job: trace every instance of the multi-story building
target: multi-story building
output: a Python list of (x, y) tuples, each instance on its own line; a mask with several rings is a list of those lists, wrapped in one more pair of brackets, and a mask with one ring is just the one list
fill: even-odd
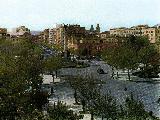
[(49, 29), (46, 29), (44, 30), (42, 35), (44, 36), (42, 37), (44, 41), (48, 43), (49, 41)]
[(109, 31), (105, 31), (105, 32), (100, 33), (100, 38), (102, 39), (106, 39), (108, 35), (109, 37), (110, 33)]
[(68, 49), (77, 49), (77, 44), (83, 37), (84, 39), (84, 37), (86, 33), (85, 27), (81, 27), (80, 25), (63, 25), (61, 24), (56, 26), (55, 37), (55, 44), (56, 44), (60, 45), (63, 49), (65, 51)]
[(64, 25), (60, 24), (57, 24), (56, 27), (55, 40), (55, 44), (62, 45), (63, 45), (64, 41), (65, 35)]
[(160, 25), (158, 28), (157, 26), (156, 32), (157, 42), (160, 42)]
[(126, 32), (125, 33), (126, 30), (128, 28), (123, 27), (122, 28), (118, 28), (110, 29), (110, 35), (117, 36), (126, 36), (126, 33), (125, 35)]
[(100, 28), (98, 23), (95, 31), (93, 28), (93, 26), (92, 26), (91, 30), (86, 30), (85, 27), (81, 27), (80, 25), (70, 25), (58, 24), (60, 25), (56, 25), (56, 28), (50, 29), (45, 29), (42, 33), (41, 31), (40, 40), (48, 42), (52, 44), (58, 45), (57, 47), (64, 51), (63, 52), (75, 50), (87, 49), (87, 50), (91, 52), (89, 53), (90, 55), (98, 52), (103, 50), (107, 47), (109, 46), (116, 45), (119, 39), (118, 38), (118, 37), (111, 36), (109, 31), (108, 31), (101, 33), (100, 32)]
[(78, 43), (78, 50), (77, 48), (79, 54), (90, 56), (97, 55), (101, 52), (107, 49), (108, 48), (113, 48), (119, 45), (123, 42), (124, 38), (125, 37), (119, 37), (111, 36), (107, 34), (107, 35), (103, 33), (102, 35), (101, 33), (101, 38), (97, 36), (87, 36), (83, 41), (83, 42)]
[(65, 30), (67, 43), (67, 47), (70, 49), (77, 49), (77, 45), (80, 41), (81, 40), (85, 37), (86, 33), (85, 27), (81, 27), (80, 25), (67, 25)]
[(137, 25), (139, 26), (134, 26), (130, 28), (120, 28), (110, 29), (110, 35), (116, 36), (127, 37), (132, 35), (137, 36), (147, 36), (151, 44), (152, 43), (156, 43), (157, 41), (158, 39), (159, 41), (160, 35), (159, 28), (155, 27), (150, 27), (147, 25)]
[(82, 49), (86, 49), (88, 50), (90, 55), (92, 54), (93, 55), (95, 51), (95, 54), (100, 51), (104, 50), (105, 48), (109, 46), (116, 45), (119, 41), (119, 37), (117, 37), (111, 36), (109, 31), (108, 31), (101, 33), (100, 32), (100, 28), (98, 23), (95, 31), (92, 25), (91, 28), (88, 32), (85, 28), (86, 27), (82, 27), (79, 25), (59, 25), (56, 29), (56, 36), (55, 43), (61, 45), (62, 45), (63, 50), (64, 48), (68, 50), (78, 50), (78, 51)]
[(5, 28), (0, 28), (0, 38), (6, 38), (7, 34), (7, 29)]
[(157, 39), (157, 29), (153, 27), (148, 27), (150, 28), (144, 29), (142, 30), (142, 34), (143, 36), (147, 36), (149, 39), (151, 44), (152, 43), (156, 43)]
[(50, 44), (54, 44), (55, 43), (56, 35), (56, 28), (51, 28), (53, 29), (49, 29), (49, 42)]
[(143, 30), (149, 28), (149, 26), (147, 25), (137, 25), (139, 26), (134, 26), (130, 28), (126, 28), (124, 27), (118, 28), (110, 29), (110, 35), (119, 36), (123, 36), (127, 37), (131, 35), (138, 36), (144, 35), (142, 33)]
[(14, 38), (17, 37), (15, 38), (24, 37), (30, 37), (31, 35), (30, 30), (24, 26), (19, 26), (21, 27), (18, 27), (14, 29), (13, 30), (10, 34), (12, 35), (10, 36)]

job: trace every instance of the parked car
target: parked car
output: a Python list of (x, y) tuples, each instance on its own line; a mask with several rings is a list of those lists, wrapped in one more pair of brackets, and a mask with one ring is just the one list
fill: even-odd
[(105, 73), (103, 69), (101, 68), (100, 67), (97, 71), (97, 73), (102, 74), (108, 74), (106, 73)]

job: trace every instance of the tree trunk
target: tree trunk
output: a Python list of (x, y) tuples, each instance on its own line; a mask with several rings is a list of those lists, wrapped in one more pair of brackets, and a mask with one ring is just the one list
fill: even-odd
[(57, 70), (55, 70), (55, 75), (57, 79), (57, 72), (58, 74)]
[(117, 71), (117, 78), (119, 78), (119, 73)]
[(52, 73), (53, 83), (54, 85), (54, 75)]
[(77, 95), (77, 91), (76, 88), (74, 93), (75, 103), (78, 104)]
[(130, 82), (130, 73), (128, 68), (128, 76)]
[(111, 78), (114, 78), (114, 68), (112, 66), (112, 74)]
[(51, 94), (53, 94), (54, 93), (53, 86), (51, 88)]
[(82, 107), (84, 113), (85, 111), (85, 107), (86, 103), (84, 99), (82, 99), (81, 103), (82, 101)]
[(94, 120), (93, 113), (91, 110), (91, 120)]
[(103, 114), (101, 118), (103, 120), (104, 119)]

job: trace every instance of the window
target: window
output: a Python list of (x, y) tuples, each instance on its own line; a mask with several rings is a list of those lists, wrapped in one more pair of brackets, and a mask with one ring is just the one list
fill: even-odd
[(103, 43), (103, 40), (100, 40), (100, 43)]

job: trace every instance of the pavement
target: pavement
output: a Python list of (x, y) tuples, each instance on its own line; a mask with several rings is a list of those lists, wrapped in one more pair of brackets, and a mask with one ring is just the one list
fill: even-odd
[[(103, 62), (104, 61), (91, 61), (90, 67), (84, 68), (63, 68), (59, 70), (60, 75), (64, 76), (67, 75), (80, 76), (85, 77), (89, 76), (96, 79), (101, 80), (106, 82), (107, 83), (103, 85), (101, 90), (102, 92), (102, 94), (108, 94), (108, 93), (115, 97), (116, 100), (118, 104), (124, 104), (125, 102), (125, 100), (132, 92), (135, 99), (142, 101), (147, 111), (152, 111), (155, 116), (160, 117), (160, 104), (157, 102), (160, 96), (160, 83), (152, 84), (153, 83), (139, 82), (132, 82), (127, 80), (127, 74), (124, 73), (123, 75), (123, 79), (116, 79), (118, 78), (113, 79), (110, 77), (112, 73), (111, 67)], [(73, 96), (74, 92), (68, 84), (64, 84), (64, 82), (61, 83), (61, 84), (54, 86), (54, 94), (49, 99), (51, 103), (53, 103), (58, 100), (60, 100), (67, 104), (68, 106), (69, 104), (73, 110), (74, 108), (74, 98)], [(101, 74), (97, 73), (98, 68), (102, 68), (106, 74)], [(77, 107), (74, 111), (76, 111), (77, 112), (82, 110), (80, 105), (78, 109)], [(84, 119), (87, 120), (87, 119), (88, 118)], [(140, 78), (135, 78), (138, 79)]]

